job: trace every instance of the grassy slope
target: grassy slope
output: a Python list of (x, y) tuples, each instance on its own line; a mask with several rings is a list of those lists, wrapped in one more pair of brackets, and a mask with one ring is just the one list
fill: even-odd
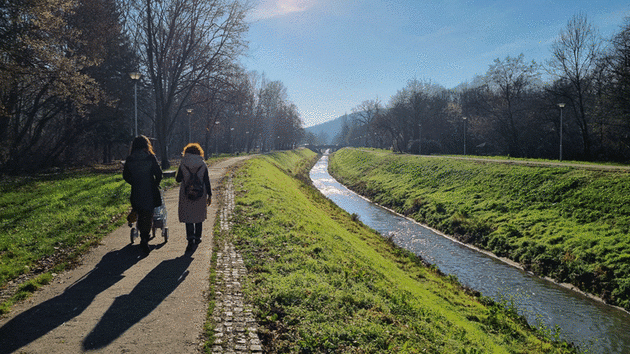
[(238, 194), (232, 237), (243, 255), (250, 277), (244, 288), (245, 294), (255, 306), (255, 313), (262, 328), (263, 342), (266, 352), (353, 352), (502, 353), (569, 352), (558, 345), (542, 341), (520, 320), (507, 315), (503, 307), (465, 291), (454, 281), (421, 264), (415, 256), (396, 247), (390, 242), (353, 219), (304, 181), (309, 166), (304, 160), (313, 161), (314, 156), (307, 149), (296, 152), (279, 153), (249, 161), (236, 175), (235, 184)]
[(519, 262), (535, 273), (550, 276), (562, 282), (569, 282), (584, 290), (600, 296), (609, 302), (630, 309), (630, 224), (630, 173), (620, 171), (599, 171), (568, 167), (542, 167), (436, 158), (394, 154), (384, 151), (367, 151), (344, 149), (334, 154), (330, 161), (330, 170), (340, 181), (377, 202), (463, 240)]
[[(14, 301), (25, 298), (36, 288), (52, 279), (51, 272), (60, 271), (70, 264), (79, 255), (87, 251), (109, 232), (123, 224), (126, 220), (122, 217), (130, 209), (129, 200), (130, 186), (123, 181), (121, 171), (112, 171), (90, 172), (83, 171), (39, 176), (12, 178), (4, 177), (0, 182), (0, 289), (4, 289), (0, 314), (8, 312)], [(18, 289), (5, 289), (8, 283), (23, 276), (28, 281), (22, 283)], [(174, 178), (169, 178), (162, 181), (162, 187), (167, 187), (174, 184)]]
[[(60, 270), (76, 256), (87, 249), (114, 227), (122, 222), (115, 222), (121, 214), (128, 209), (128, 189), (120, 175), (104, 174), (59, 174), (57, 175), (13, 180), (5, 179), (0, 185), (0, 288), (23, 274), (29, 277), (38, 276), (22, 284), (17, 294), (3, 303), (0, 313), (7, 312), (14, 301), (26, 297), (29, 293), (52, 279), (49, 271), (53, 269)], [(15, 291), (10, 291), (5, 296), (12, 296)]]
[(84, 241), (85, 236), (96, 233), (104, 225), (109, 224), (113, 216), (119, 215), (128, 209), (128, 202), (123, 196), (129, 190), (120, 176), (103, 174), (97, 175), (67, 176), (63, 175), (26, 181), (17, 185), (13, 183), (6, 183), (0, 186), (0, 210), (2, 222), (0, 226), (0, 258), (2, 262), (0, 268), (0, 284), (13, 278), (41, 258), (55, 253), (55, 249), (70, 248)]

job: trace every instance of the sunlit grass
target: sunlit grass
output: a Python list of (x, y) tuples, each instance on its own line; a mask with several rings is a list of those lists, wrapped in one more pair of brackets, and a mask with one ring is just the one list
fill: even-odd
[[(34, 278), (25, 284), (45, 284), (50, 272), (59, 271), (71, 264), (78, 256), (97, 244), (105, 235), (124, 223), (126, 212), (130, 209), (129, 199), (130, 187), (122, 178), (121, 171), (93, 173), (82, 171), (76, 172), (24, 177), (4, 177), (0, 182), (0, 288), (24, 274)], [(12, 303), (23, 298), (38, 287), (22, 285), (11, 298), (3, 304), (1, 312), (8, 311)], [(162, 187), (167, 187), (175, 184), (173, 177), (162, 181)]]
[(107, 232), (114, 218), (128, 209), (128, 187), (119, 175), (97, 174), (95, 175), (78, 175), (74, 176), (60, 175), (17, 182), (5, 180), (0, 187), (0, 259), (0, 280), (2, 284), (33, 267), (38, 260), (45, 256), (54, 254), (57, 250), (70, 248), (80, 245), (96, 235)]
[(238, 194), (234, 225), (230, 236), (242, 254), (250, 275), (242, 290), (254, 306), (265, 351), (270, 353), (285, 352), (435, 353), (553, 353), (572, 352), (559, 344), (552, 344), (539, 338), (518, 316), (511, 316), (503, 306), (463, 289), (453, 277), (444, 277), (431, 267), (427, 267), (414, 255), (397, 247), (390, 241), (364, 226), (358, 219), (341, 210), (304, 181), (310, 164), (302, 162), (316, 158), (303, 149), (297, 152), (285, 152), (251, 160), (238, 172), (234, 181)]
[(488, 161), (482, 162), (448, 158), (399, 155), (384, 151), (367, 151), (344, 149), (334, 154), (330, 161), (330, 170), (340, 181), (377, 202), (458, 238), (519, 262), (535, 273), (553, 277), (562, 282), (569, 282), (614, 304), (630, 309), (630, 240), (627, 236), (630, 231), (630, 172), (617, 170), (606, 171), (563, 166), (532, 166), (500, 163)]

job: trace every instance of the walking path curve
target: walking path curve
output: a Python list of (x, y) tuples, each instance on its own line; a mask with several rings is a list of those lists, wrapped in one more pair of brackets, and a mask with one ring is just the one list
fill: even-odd
[[(0, 353), (80, 353), (87, 352), (110, 353), (198, 353), (204, 344), (202, 333), (208, 306), (209, 270), (212, 252), (212, 232), (220, 203), (216, 196), (209, 209), (201, 244), (192, 252), (186, 253), (185, 227), (177, 219), (178, 188), (163, 193), (168, 213), (169, 242), (164, 244), (159, 229), (157, 237), (150, 242), (151, 252), (147, 255), (141, 250), (137, 240), (132, 246), (129, 241), (129, 227), (123, 226), (104, 238), (100, 246), (84, 256), (79, 266), (56, 276), (51, 283), (35, 293), (31, 298), (15, 306), (10, 314), (0, 320)], [(229, 169), (248, 157), (234, 157), (209, 167), (214, 190)], [(218, 197), (219, 191), (213, 193)]]

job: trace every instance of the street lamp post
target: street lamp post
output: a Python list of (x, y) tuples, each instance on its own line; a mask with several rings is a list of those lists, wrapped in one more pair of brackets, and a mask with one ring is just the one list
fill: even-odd
[(193, 110), (189, 108), (190, 109), (186, 109), (186, 110), (188, 117), (188, 136), (189, 134), (188, 138), (188, 142), (190, 143), (192, 142), (191, 135), (191, 115), (193, 111)]
[(137, 111), (137, 83), (142, 75), (138, 72), (132, 72), (128, 74), (130, 75), (130, 77), (134, 82), (134, 99), (135, 113), (135, 117), (134, 122), (135, 120), (135, 125), (134, 136), (138, 136), (138, 132)]
[(464, 129), (464, 155), (468, 154), (467, 153), (466, 150), (467, 140), (466, 142), (467, 136), (467, 131), (466, 133), (467, 127), (467, 117), (463, 117)]
[(234, 153), (234, 127), (231, 127), (230, 130), (230, 153)]
[(219, 121), (215, 121), (216, 130), (215, 131), (215, 155), (218, 155), (218, 128), (220, 123)]
[(421, 145), (422, 139), (422, 124), (420, 123), (418, 124), (419, 130), (418, 148), (418, 155), (421, 155), (422, 153)]
[(559, 161), (562, 161), (563, 140), (563, 108), (565, 107), (565, 103), (558, 103), (558, 107), (560, 108), (560, 126), (559, 133), (560, 137), (559, 150)]

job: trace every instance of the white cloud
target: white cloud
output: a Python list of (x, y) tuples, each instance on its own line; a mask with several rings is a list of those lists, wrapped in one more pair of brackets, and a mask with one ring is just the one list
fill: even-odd
[(266, 0), (260, 2), (258, 6), (253, 9), (250, 20), (259, 20), (282, 16), (293, 13), (306, 11), (314, 5), (315, 5), (315, 0)]

